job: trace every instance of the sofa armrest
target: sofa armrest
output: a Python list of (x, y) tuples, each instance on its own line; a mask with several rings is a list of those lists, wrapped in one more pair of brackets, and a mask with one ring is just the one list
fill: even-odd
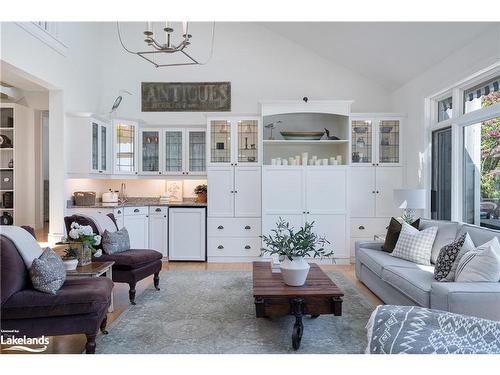
[(384, 243), (383, 241), (369, 241), (361, 240), (355, 242), (355, 247), (356, 251), (360, 248), (382, 251), (382, 247)]
[(469, 282), (465, 283), (451, 282), (433, 282), (431, 289), (431, 299), (430, 297), (431, 308), (467, 315), (475, 316), (492, 320), (500, 321), (500, 282), (487, 283), (485, 282)]

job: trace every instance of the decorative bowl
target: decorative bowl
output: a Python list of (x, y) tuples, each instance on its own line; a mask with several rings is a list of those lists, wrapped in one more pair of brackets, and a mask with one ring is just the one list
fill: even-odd
[(324, 133), (324, 130), (323, 132), (315, 131), (280, 131), (280, 133), (286, 141), (287, 140), (319, 140), (323, 137)]

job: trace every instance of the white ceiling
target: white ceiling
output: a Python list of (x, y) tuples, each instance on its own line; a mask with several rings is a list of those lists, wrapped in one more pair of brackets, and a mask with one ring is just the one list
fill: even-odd
[(496, 23), (464, 22), (454, 23), (439, 22), (435, 23), (427, 22), (415, 22), (411, 23), (395, 22), (366, 23), (344, 22), (263, 22), (265, 27), (297, 43), (307, 50), (311, 50), (334, 63), (345, 67), (375, 81), (390, 90), (395, 90), (422, 73), (451, 54), (456, 50), (467, 44), (488, 28), (500, 24)]

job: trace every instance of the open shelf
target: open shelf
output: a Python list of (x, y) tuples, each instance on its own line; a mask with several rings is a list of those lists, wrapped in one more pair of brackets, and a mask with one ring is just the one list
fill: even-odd
[(347, 140), (339, 139), (341, 140), (264, 140), (263, 142), (264, 144), (275, 145), (300, 145), (305, 144), (309, 145), (314, 144), (318, 145), (321, 144), (327, 145), (330, 144), (344, 144), (350, 142)]

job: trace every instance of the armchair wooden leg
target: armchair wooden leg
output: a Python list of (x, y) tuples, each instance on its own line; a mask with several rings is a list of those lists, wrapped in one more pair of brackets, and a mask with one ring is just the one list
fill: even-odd
[(136, 305), (135, 300), (136, 292), (135, 288), (136, 284), (134, 283), (129, 283), (130, 288), (129, 291), (129, 298), (130, 302), (132, 305)]
[(102, 333), (102, 334), (107, 335), (108, 333), (107, 329), (106, 331), (107, 320), (107, 316), (105, 316), (105, 317), (101, 323), (100, 328), (100, 329)]
[(160, 290), (159, 285), (159, 272), (155, 272), (157, 273), (154, 273), (154, 279), (153, 277), (154, 283), (154, 285), (155, 289), (159, 291)]
[(87, 340), (85, 348), (86, 350), (86, 354), (95, 354), (96, 345), (95, 341), (96, 335), (89, 335), (87, 334), (86, 336)]

